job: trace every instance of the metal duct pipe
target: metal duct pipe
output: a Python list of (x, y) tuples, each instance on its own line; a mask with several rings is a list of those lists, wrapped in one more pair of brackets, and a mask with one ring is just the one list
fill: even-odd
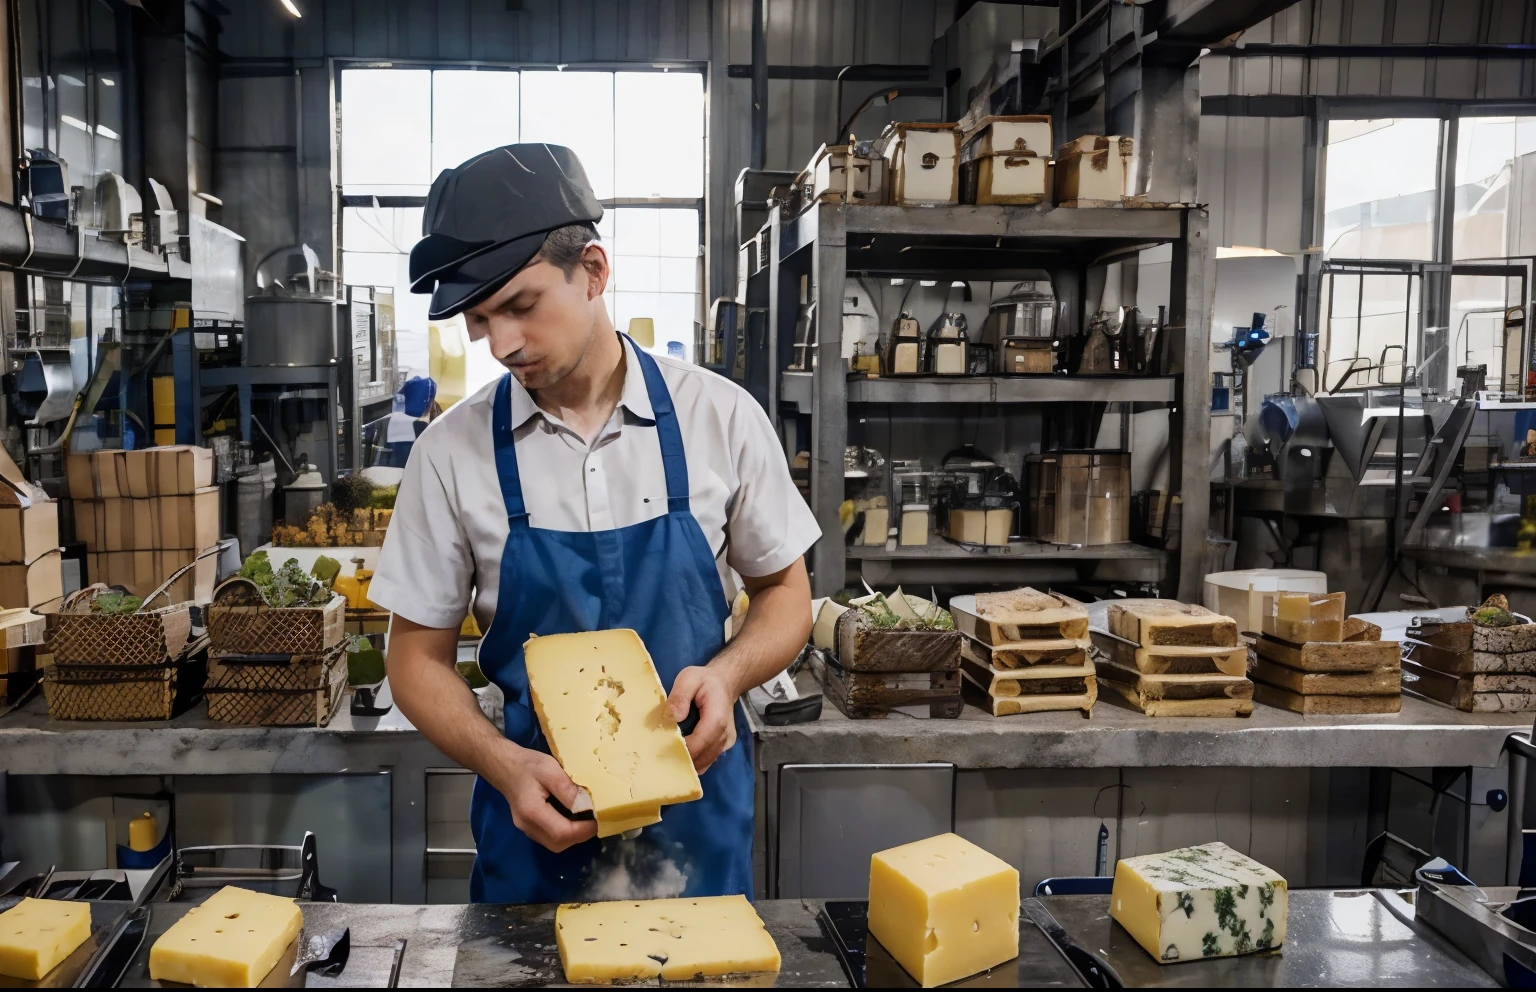
[(751, 85), (752, 112), (751, 117), (750, 147), (752, 168), (759, 170), (765, 169), (766, 155), (766, 137), (768, 114), (768, 82), (767, 29), (767, 0), (753, 0), (752, 12), (751, 63), (752, 70)]

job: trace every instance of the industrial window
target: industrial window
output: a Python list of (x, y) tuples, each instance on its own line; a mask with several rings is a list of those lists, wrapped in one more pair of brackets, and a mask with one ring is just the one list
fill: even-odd
[(1330, 258), (1435, 260), (1436, 216), (1439, 197), (1438, 152), (1443, 122), (1432, 118), (1329, 120), (1327, 134), (1323, 249)]
[[(702, 73), (689, 70), (658, 71), (360, 68), (341, 71), (339, 91), (342, 268), (347, 284), (394, 286), (400, 371), (428, 373), (427, 298), (408, 292), (407, 253), (420, 235), (422, 207), (435, 174), (481, 152), (507, 143), (540, 141), (570, 146), (577, 152), (606, 211), (598, 230), (614, 262), (606, 299), (617, 328), (626, 330), (632, 317), (654, 320), (656, 352), (692, 357), (693, 324), (701, 315), (705, 112)], [(470, 348), (469, 389), (502, 373), (483, 342)], [(440, 334), (463, 335), (458, 321), (439, 328)]]
[(1455, 175), (1454, 255), (1456, 259), (1483, 259), (1536, 253), (1536, 117), (1462, 117), (1458, 123)]

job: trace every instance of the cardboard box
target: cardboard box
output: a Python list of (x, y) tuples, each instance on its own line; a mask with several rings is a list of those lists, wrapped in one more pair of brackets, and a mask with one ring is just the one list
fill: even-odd
[(0, 564), (19, 564), (35, 560), (45, 553), (59, 548), (58, 505), (54, 500), (36, 502), (30, 506), (0, 506)]
[(102, 498), (114, 498), (127, 495), (120, 487), (119, 489), (117, 463), (122, 461), (123, 452), (119, 450), (101, 450), (91, 454), (95, 490)]
[(156, 499), (145, 498), (130, 500), (133, 523), (133, 542), (131, 546), (134, 550), (154, 550), (164, 546), (161, 540), (161, 523), (157, 511)]
[(213, 454), (211, 449), (185, 445), (153, 449), (156, 469), (156, 492), (160, 495), (190, 495), (213, 484)]
[(126, 470), (127, 492), (123, 494), (136, 499), (146, 499), (154, 495), (156, 490), (156, 476), (155, 449), (133, 450), (123, 452), (123, 460)]
[(133, 501), (125, 498), (112, 498), (101, 501), (102, 511), (99, 545), (91, 550), (110, 552), (119, 552), (132, 550), (134, 546), (134, 519), (132, 505)]
[(66, 456), (66, 474), (68, 495), (71, 499), (84, 500), (94, 499), (99, 495), (93, 463), (93, 455), (89, 453), (71, 453)]
[(134, 550), (132, 554), (135, 595), (146, 596), (163, 580), (156, 557), (160, 553), (153, 550)]
[(0, 608), (21, 608), (28, 607), (49, 612), (57, 612), (63, 594), (62, 581), (61, 555), (57, 550), (49, 551), (28, 565), (19, 563), (0, 565)]
[(218, 541), (221, 529), (220, 491), (218, 487), (207, 487), (192, 495), (162, 496), (153, 501), (156, 505), (159, 529), (158, 549), (206, 549)]

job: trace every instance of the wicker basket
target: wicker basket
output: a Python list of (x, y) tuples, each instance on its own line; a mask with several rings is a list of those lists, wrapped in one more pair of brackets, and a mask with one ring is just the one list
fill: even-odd
[(51, 719), (65, 721), (113, 721), (168, 720), (185, 711), (201, 698), (206, 668), (203, 657), (199, 655), (184, 661), (153, 666), (106, 666), (52, 665), (44, 672), (43, 689)]
[(325, 727), (339, 708), (347, 682), (347, 669), (344, 652), (339, 648), (322, 657), (295, 658), (286, 663), (262, 663), (234, 662), (227, 658), (211, 660), (209, 684), (206, 691), (210, 719), (237, 725)]
[(213, 650), (222, 653), (250, 654), (321, 655), (343, 642), (346, 599), (336, 594), (324, 606), (276, 607), (267, 606), (253, 582), (236, 576), (221, 584), (208, 611), (208, 626)]
[(65, 600), (49, 634), (48, 645), (56, 663), (68, 665), (115, 666), (159, 666), (167, 664), (185, 654), (192, 628), (189, 603), (176, 604), (158, 609), (123, 615), (109, 615), (92, 612), (92, 603), (109, 588), (98, 584), (79, 590)]

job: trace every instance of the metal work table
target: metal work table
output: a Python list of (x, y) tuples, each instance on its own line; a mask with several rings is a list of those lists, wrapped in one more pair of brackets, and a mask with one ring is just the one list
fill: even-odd
[[(817, 722), (780, 727), (765, 726), (753, 717), (759, 769), (770, 772), (784, 764), (807, 762), (840, 764), (949, 761), (962, 768), (1245, 767), (1494, 767), (1511, 731), (1530, 729), (1531, 714), (1468, 714), (1404, 695), (1399, 714), (1352, 716), (1305, 716), (1258, 704), (1248, 718), (1150, 718), (1102, 694), (1089, 720), (1077, 712), (1038, 713), (1024, 718), (997, 718), (970, 706), (956, 720), (897, 717), (851, 721), (827, 701)], [(799, 683), (802, 691), (820, 691), (804, 674)]]
[[(1021, 923), (1029, 932), (1037, 983), (1068, 985), (1072, 972), (1035, 927), (1042, 921), (1056, 922), (1040, 928), (1093, 955), (1131, 987), (1377, 987), (1393, 983), (1425, 987), (1496, 987), (1496, 983), (1439, 935), (1388, 907), (1395, 894), (1378, 890), (1302, 890), (1291, 893), (1287, 941), (1278, 952), (1167, 966), (1158, 965), (1108, 915), (1108, 896), (1062, 896), (1023, 900)], [(401, 939), (399, 987), (541, 987), (565, 985), (554, 933), (554, 907), (486, 905), (405, 906), (313, 903), (304, 906), (306, 932), (351, 928), (351, 950), (346, 969), (335, 980), (308, 976), (308, 987), (385, 987)], [(756, 905), (782, 956), (782, 968), (772, 980), (763, 975), (676, 984), (724, 987), (850, 987), (830, 937), (819, 921), (820, 900), (761, 900)], [(119, 986), (148, 988), (147, 959), (151, 943), (191, 907), (189, 903), (154, 903), (146, 937)], [(292, 946), (262, 987), (283, 987), (296, 950)], [(997, 969), (963, 984), (1013, 986), (1015, 977)], [(888, 964), (875, 984), (914, 986), (906, 975)], [(1029, 975), (1017, 975), (1019, 985), (1031, 984)]]

